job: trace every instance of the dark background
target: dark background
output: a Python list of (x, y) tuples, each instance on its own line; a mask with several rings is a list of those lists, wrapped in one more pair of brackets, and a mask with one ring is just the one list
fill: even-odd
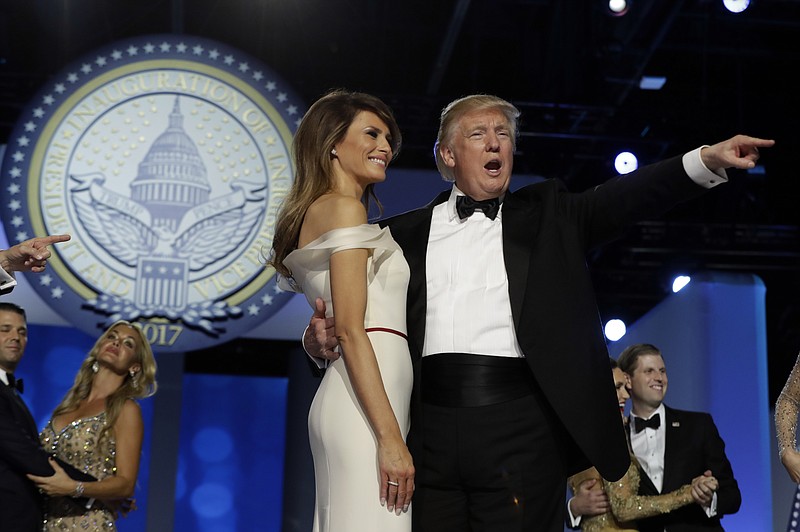
[[(589, 257), (603, 318), (620, 317), (631, 322), (665, 297), (673, 272), (708, 269), (756, 273), (767, 286), (767, 329), (770, 375), (770, 401), (774, 401), (800, 349), (800, 313), (798, 181), (793, 158), (798, 151), (797, 68), (800, 63), (800, 1), (755, 0), (744, 14), (728, 14), (720, 0), (634, 0), (625, 17), (610, 17), (602, 0), (247, 0), (0, 0), (0, 143), (6, 143), (17, 118), (33, 94), (66, 65), (110, 41), (143, 34), (173, 32), (203, 36), (232, 45), (260, 59), (291, 84), (308, 105), (330, 88), (341, 87), (375, 93), (393, 106), (405, 139), (396, 167), (433, 169), (432, 148), (441, 108), (452, 99), (475, 92), (494, 93), (516, 104), (523, 111), (515, 171), (564, 180), (573, 191), (583, 190), (614, 176), (613, 155), (622, 148), (637, 152), (641, 165), (740, 133), (776, 139), (778, 145), (764, 152), (759, 173), (731, 172), (732, 182), (666, 215), (638, 224), (622, 239)], [(643, 91), (637, 86), (642, 75), (667, 77), (660, 91)], [(260, 358), (245, 356), (241, 372), (260, 372), (246, 362)], [(259, 349), (244, 341), (237, 348), (245, 355)]]

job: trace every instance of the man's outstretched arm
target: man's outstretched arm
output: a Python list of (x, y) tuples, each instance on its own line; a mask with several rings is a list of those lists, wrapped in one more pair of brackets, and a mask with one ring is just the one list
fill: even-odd
[(13, 273), (17, 271), (30, 271), (36, 273), (44, 271), (47, 261), (52, 254), (47, 248), (51, 245), (70, 240), (70, 235), (50, 235), (43, 237), (36, 237), (22, 242), (4, 250), (0, 250), (0, 294), (10, 291), (16, 284)]

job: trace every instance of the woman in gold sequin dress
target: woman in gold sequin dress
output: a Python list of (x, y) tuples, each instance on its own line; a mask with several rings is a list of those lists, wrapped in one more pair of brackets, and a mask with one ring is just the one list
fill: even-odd
[[(570, 477), (567, 482), (575, 494), (580, 485), (587, 480), (596, 480), (593, 489), (605, 489), (610, 505), (609, 511), (600, 515), (581, 518), (580, 529), (585, 532), (634, 532), (638, 530), (635, 520), (669, 512), (694, 502), (691, 485), (687, 484), (672, 492), (656, 496), (639, 496), (640, 472), (638, 462), (631, 451), (631, 464), (625, 475), (618, 482), (609, 482), (601, 478), (596, 469), (591, 468)], [(626, 388), (627, 378), (614, 359), (610, 359), (621, 415), (624, 409), (626, 401), (630, 398)], [(717, 481), (712, 476), (699, 480), (713, 489), (717, 489)]]
[(791, 479), (795, 483), (800, 484), (800, 454), (797, 450), (796, 441), (796, 432), (800, 402), (800, 355), (798, 355), (793, 368), (780, 394), (775, 407), (775, 423), (780, 459)]
[(44, 531), (116, 531), (115, 518), (134, 494), (143, 437), (143, 422), (139, 405), (135, 400), (153, 395), (156, 388), (156, 363), (150, 346), (141, 329), (125, 321), (118, 321), (109, 327), (97, 341), (80, 368), (72, 387), (54, 411), (40, 438), (46, 450), (81, 470), (97, 478), (96, 482), (81, 483), (70, 479), (55, 462), (50, 461), (57, 474), (50, 477), (29, 476), (48, 497), (45, 504)]
[(406, 295), (410, 271), (400, 247), (394, 240), (389, 229), (367, 223), (367, 208), (374, 184), (386, 180), (386, 170), (400, 146), (400, 132), (388, 106), (373, 95), (335, 90), (316, 101), (304, 116), (294, 138), (295, 180), (278, 217), (270, 262), (289, 284), (285, 287), (303, 293), (313, 308), (318, 297), (324, 301), (331, 316), (335, 312), (335, 331), (343, 356), (327, 368), (309, 411), (308, 427), (315, 472), (316, 503), (313, 532), (411, 532), (411, 500), (414, 489), (414, 465), (405, 441), (410, 425), (410, 396), (414, 379), (406, 336)]

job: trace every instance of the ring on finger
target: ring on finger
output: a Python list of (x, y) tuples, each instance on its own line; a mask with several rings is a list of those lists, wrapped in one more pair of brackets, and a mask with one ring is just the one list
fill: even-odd
[(399, 483), (394, 481), (388, 480), (387, 479), (387, 484), (391, 485), (392, 486), (399, 487)]

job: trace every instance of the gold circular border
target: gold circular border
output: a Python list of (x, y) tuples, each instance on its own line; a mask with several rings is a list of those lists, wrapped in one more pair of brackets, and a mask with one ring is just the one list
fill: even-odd
[[(58, 127), (71, 110), (87, 96), (113, 80), (138, 73), (156, 70), (180, 70), (204, 74), (209, 77), (219, 79), (238, 89), (265, 113), (290, 152), (293, 135), (286, 123), (272, 104), (253, 86), (228, 72), (204, 63), (180, 59), (153, 59), (120, 66), (93, 78), (72, 94), (53, 112), (42, 130), (33, 149), (28, 174), (28, 197), (29, 213), (34, 234), (46, 235), (39, 197), (40, 182), (44, 163), (43, 157)], [(57, 275), (79, 296), (86, 300), (96, 297), (97, 293), (90, 289), (83, 280), (73, 274), (62, 260), (56, 248), (48, 263)], [(246, 285), (223, 300), (230, 305), (237, 306), (257, 293), (276, 273), (273, 267), (265, 267), (262, 272), (255, 277)], [(293, 163), (290, 156), (289, 161), (294, 174)], [(200, 64), (203, 68), (190, 68)]]

